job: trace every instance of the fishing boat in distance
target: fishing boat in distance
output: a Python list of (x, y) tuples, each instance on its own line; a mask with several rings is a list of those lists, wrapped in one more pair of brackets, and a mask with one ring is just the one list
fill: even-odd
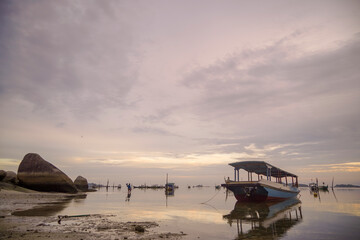
[[(241, 162), (230, 163), (229, 165), (234, 167), (234, 180), (227, 179), (222, 186), (233, 192), (238, 201), (247, 202), (277, 201), (281, 201), (289, 198), (296, 197), (299, 192), (298, 185), (298, 177), (294, 174), (285, 171), (270, 164), (263, 161), (243, 161)], [(248, 181), (240, 181), (239, 172), (240, 168), (246, 171), (248, 175)], [(253, 173), (257, 175), (257, 179), (253, 180)], [(291, 183), (288, 185), (288, 178), (291, 178)], [(276, 181), (272, 181), (273, 178)]]
[(322, 186), (319, 186), (317, 177), (316, 179), (316, 183), (314, 182), (310, 183), (309, 186), (311, 192), (318, 192), (319, 190), (322, 191), (328, 191), (328, 185), (325, 185), (324, 181)]
[(317, 192), (319, 189), (317, 184), (312, 182), (312, 183), (309, 184), (309, 187), (310, 191), (315, 192)]

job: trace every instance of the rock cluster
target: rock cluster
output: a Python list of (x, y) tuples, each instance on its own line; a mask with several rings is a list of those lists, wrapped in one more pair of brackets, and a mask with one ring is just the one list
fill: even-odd
[(10, 183), (16, 184), (18, 183), (18, 179), (16, 173), (12, 171), (8, 171), (7, 170), (6, 175), (3, 179), (2, 181)]
[(18, 179), (16, 173), (12, 171), (8, 171), (0, 170), (0, 181), (13, 184), (18, 184)]
[(88, 191), (88, 183), (87, 179), (81, 176), (79, 176), (75, 179), (74, 183), (78, 190), (85, 192)]
[(39, 154), (33, 153), (27, 153), (24, 157), (18, 168), (18, 173), (19, 185), (33, 190), (49, 192), (58, 192), (73, 193), (77, 193), (78, 191), (72, 180), (64, 173), (56, 167), (42, 158)]
[(0, 181), (2, 181), (5, 177), (6, 175), (6, 171), (2, 170), (0, 170)]

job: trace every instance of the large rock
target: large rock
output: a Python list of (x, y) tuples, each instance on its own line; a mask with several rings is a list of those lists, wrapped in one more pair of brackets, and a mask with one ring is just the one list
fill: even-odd
[(88, 183), (87, 179), (81, 176), (79, 176), (75, 179), (74, 183), (78, 190), (84, 191), (88, 191)]
[(6, 171), (2, 170), (0, 170), (0, 181), (2, 181), (5, 177), (6, 175)]
[(27, 188), (39, 191), (52, 192), (78, 193), (78, 191), (75, 186), (71, 179), (64, 173), (56, 167), (42, 158), (39, 154), (33, 153), (27, 153), (24, 157), (18, 168), (18, 174), (19, 184)]
[(4, 182), (16, 184), (18, 183), (18, 181), (16, 173), (12, 171), (7, 171), (5, 176), (2, 181)]

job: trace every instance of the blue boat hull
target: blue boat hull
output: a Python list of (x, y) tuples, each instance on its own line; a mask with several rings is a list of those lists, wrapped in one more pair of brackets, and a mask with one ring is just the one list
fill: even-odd
[(290, 191), (279, 189), (274, 188), (257, 184), (223, 184), (226, 188), (233, 192), (235, 197), (238, 201), (245, 202), (251, 202), (274, 201), (282, 201), (286, 199), (296, 197), (299, 191)]

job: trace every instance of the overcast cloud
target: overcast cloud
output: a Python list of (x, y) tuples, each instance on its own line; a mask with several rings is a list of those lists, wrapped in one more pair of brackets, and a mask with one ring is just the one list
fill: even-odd
[(264, 160), (298, 174), (301, 182), (307, 183), (311, 178), (320, 177), (329, 182), (333, 176), (345, 183), (360, 183), (360, 80), (360, 5), (358, 1), (266, 1), (257, 3), (241, 1), (0, 1), (0, 169), (15, 170), (26, 152), (37, 152), (74, 178), (78, 175), (86, 176), (91, 181), (104, 181), (109, 178), (120, 183), (131, 181), (135, 183), (160, 183), (168, 172), (176, 183), (201, 184), (220, 182), (224, 176), (232, 176), (232, 169), (226, 163), (240, 160), (257, 159)]

